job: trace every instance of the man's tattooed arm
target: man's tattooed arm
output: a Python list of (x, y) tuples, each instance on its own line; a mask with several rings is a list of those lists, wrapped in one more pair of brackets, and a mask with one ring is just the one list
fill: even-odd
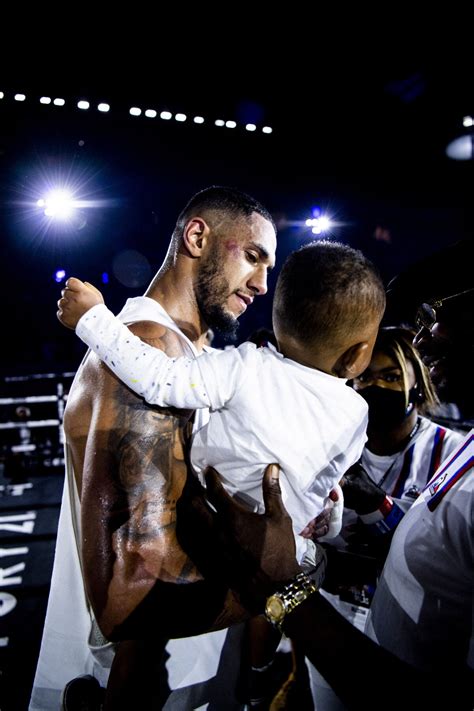
[[(232, 594), (217, 579), (204, 578), (178, 542), (176, 508), (189, 474), (186, 459), (188, 422), (192, 413), (151, 407), (118, 381), (105, 366), (92, 361), (88, 367), (96, 371), (91, 421), (85, 448), (82, 491), (83, 556), (87, 590), (98, 622), (105, 635), (111, 638), (128, 638), (159, 634), (182, 636), (228, 625), (245, 614)], [(165, 337), (145, 339), (175, 354), (180, 347), (179, 338), (167, 332)], [(187, 520), (180, 520), (180, 527), (186, 530)]]

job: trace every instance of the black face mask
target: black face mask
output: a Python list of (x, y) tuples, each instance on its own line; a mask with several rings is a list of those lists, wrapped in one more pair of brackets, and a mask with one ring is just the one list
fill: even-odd
[(368, 402), (369, 411), (368, 416), (369, 427), (377, 431), (388, 429), (403, 422), (413, 411), (413, 399), (416, 398), (416, 388), (410, 389), (408, 408), (405, 403), (405, 392), (393, 390), (372, 385), (357, 392)]

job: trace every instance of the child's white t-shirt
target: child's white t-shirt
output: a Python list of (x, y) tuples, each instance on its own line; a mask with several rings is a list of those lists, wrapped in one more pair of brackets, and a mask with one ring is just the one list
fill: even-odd
[(265, 467), (274, 461), (281, 467), (280, 480), (284, 504), (292, 518), (299, 553), (304, 550), (303, 540), (298, 535), (310, 520), (322, 511), (330, 491), (345, 473), (360, 458), (366, 439), (367, 403), (342, 379), (287, 359), (272, 347), (257, 349), (254, 344), (245, 343), (237, 348), (204, 353), (197, 358), (171, 359), (160, 350), (146, 344), (130, 332), (103, 304), (94, 307), (80, 319), (75, 332), (128, 386), (152, 404), (182, 408), (210, 408), (209, 422), (194, 434), (190, 459), (199, 476), (208, 464), (217, 469), (228, 492), (258, 511), (263, 511), (261, 482)]

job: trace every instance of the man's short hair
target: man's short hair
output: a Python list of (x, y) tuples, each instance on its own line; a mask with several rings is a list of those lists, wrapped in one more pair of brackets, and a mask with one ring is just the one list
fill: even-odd
[(266, 208), (257, 200), (243, 192), (232, 187), (220, 186), (211, 186), (197, 193), (191, 198), (178, 217), (173, 237), (181, 237), (186, 224), (193, 216), (204, 215), (210, 211), (219, 212), (226, 217), (235, 217), (242, 216), (250, 218), (252, 214), (256, 212), (271, 223), (276, 232), (276, 227), (273, 218)]
[(347, 337), (365, 328), (370, 319), (383, 313), (385, 305), (385, 289), (377, 269), (361, 252), (341, 243), (322, 240), (313, 242), (290, 254), (283, 266), (278, 278), (273, 307), (273, 318), (276, 328), (303, 344), (318, 342), (344, 343)]

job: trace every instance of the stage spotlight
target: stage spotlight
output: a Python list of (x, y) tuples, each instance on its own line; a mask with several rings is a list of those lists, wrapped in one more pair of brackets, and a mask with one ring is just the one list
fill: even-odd
[(459, 137), (450, 142), (446, 148), (446, 155), (451, 159), (460, 161), (467, 160), (473, 160), (474, 156), (474, 134), (467, 134)]
[[(64, 167), (55, 171), (56, 175), (50, 176), (43, 172), (38, 177), (36, 186), (32, 187), (30, 201), (21, 204), (28, 208), (24, 216), (29, 213), (34, 222), (45, 234), (51, 229), (61, 234), (73, 231), (79, 231), (84, 229), (88, 223), (91, 209), (113, 208), (120, 202), (112, 198), (104, 199), (91, 194), (91, 176), (88, 170), (74, 171), (68, 170)], [(81, 138), (78, 145), (84, 145), (85, 141)], [(41, 213), (41, 221), (38, 220), (38, 213)]]
[(44, 215), (59, 220), (67, 220), (72, 214), (76, 205), (71, 193), (67, 190), (63, 189), (57, 189), (52, 191), (44, 198), (39, 199), (36, 203), (38, 207), (44, 208)]
[(311, 228), (312, 233), (317, 235), (321, 234), (330, 230), (333, 225), (332, 221), (325, 215), (321, 214), (321, 209), (317, 207), (312, 209), (313, 217), (308, 219), (304, 222), (306, 226)]

